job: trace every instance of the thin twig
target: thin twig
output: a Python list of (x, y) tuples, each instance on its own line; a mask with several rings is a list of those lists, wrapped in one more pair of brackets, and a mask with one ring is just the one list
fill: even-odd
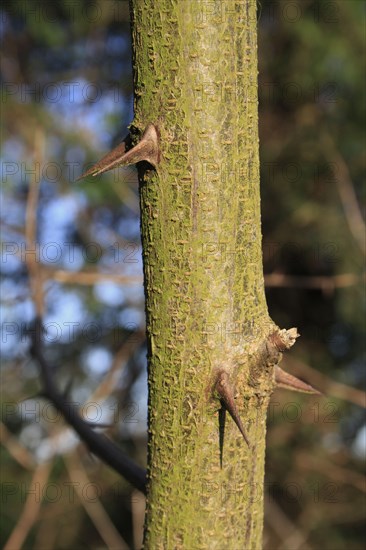
[(145, 512), (146, 504), (146, 500), (142, 494), (134, 490), (131, 495), (131, 509), (132, 513), (133, 535), (134, 547), (136, 550), (142, 548), (143, 540), (143, 532)]
[(116, 385), (116, 378), (119, 374), (121, 367), (121, 363), (127, 361), (128, 357), (132, 355), (130, 346), (133, 345), (135, 349), (144, 342), (146, 338), (145, 334), (141, 331), (137, 333), (134, 333), (126, 340), (118, 351), (114, 356), (112, 366), (100, 384), (88, 398), (88, 402), (106, 399), (110, 394)]
[(281, 540), (281, 548), (285, 549), (297, 550), (301, 548), (301, 550), (310, 550), (310, 546), (306, 542), (306, 538), (303, 534), (280, 508), (274, 500), (267, 496), (265, 500), (266, 517), (266, 521)]
[(35, 466), (35, 463), (33, 457), (26, 448), (19, 444), (16, 438), (12, 436), (3, 422), (0, 422), (0, 440), (1, 444), (5, 447), (11, 456), (24, 468), (33, 471)]
[(325, 476), (329, 479), (344, 485), (346, 484), (351, 485), (360, 491), (364, 493), (366, 492), (365, 475), (333, 463), (328, 456), (324, 458), (318, 455), (314, 455), (311, 453), (298, 451), (295, 456), (295, 461), (296, 465), (300, 471), (308, 470), (323, 474)]
[[(17, 550), (21, 548), (30, 530), (37, 519), (41, 505), (42, 499), (37, 497), (31, 490), (28, 494), (23, 510), (15, 527), (5, 545), (3, 550)], [(39, 487), (39, 494), (42, 495), (44, 486), (48, 479), (50, 473), (52, 462), (39, 465), (34, 472), (30, 485), (33, 487)]]
[[(31, 291), (37, 314), (42, 318), (44, 309), (43, 288), (42, 273), (36, 249), (37, 245), (37, 210), (38, 206), (40, 181), (36, 176), (30, 181), (29, 191), (27, 199), (26, 212), (25, 235), (28, 252), (25, 256), (25, 261), (29, 274)], [(44, 144), (44, 135), (39, 128), (36, 128), (35, 135), (35, 150), (34, 154), (35, 162), (42, 164)]]
[(348, 167), (344, 159), (336, 147), (333, 140), (329, 134), (323, 134), (322, 141), (326, 156), (329, 160), (330, 166), (333, 172), (334, 178), (342, 204), (345, 215), (351, 232), (361, 251), (366, 254), (366, 230), (365, 223), (363, 219)]
[(116, 274), (107, 274), (93, 271), (89, 272), (73, 272), (65, 270), (54, 270), (47, 268), (43, 268), (44, 274), (49, 278), (62, 283), (85, 285), (93, 285), (97, 283), (108, 282), (113, 282), (124, 285), (132, 284), (136, 283), (141, 284), (143, 280), (142, 276), (138, 275), (134, 276), (127, 276)]
[(92, 485), (78, 456), (75, 453), (64, 457), (64, 461), (71, 481), (72, 481), (81, 503), (103, 540), (109, 549), (122, 550), (128, 550), (128, 546), (111, 521), (100, 501), (97, 497), (91, 499), (86, 497), (84, 490), (86, 487)]
[(343, 274), (332, 276), (295, 276), (278, 273), (271, 273), (264, 276), (266, 287), (276, 287), (299, 288), (320, 289), (324, 291), (333, 291), (337, 288), (344, 288), (352, 286), (362, 282), (365, 278), (364, 276), (360, 276), (350, 273)]

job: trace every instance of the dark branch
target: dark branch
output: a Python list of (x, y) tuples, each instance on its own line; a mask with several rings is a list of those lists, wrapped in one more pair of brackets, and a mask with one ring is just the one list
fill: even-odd
[(125, 455), (123, 453), (120, 448), (103, 434), (95, 432), (86, 421), (69, 406), (64, 397), (58, 390), (53, 380), (51, 373), (51, 369), (44, 357), (41, 344), (42, 326), (41, 319), (37, 318), (35, 321), (35, 330), (30, 331), (32, 341), (31, 354), (39, 363), (44, 387), (43, 392), (65, 419), (74, 429), (81, 439), (95, 455), (112, 468), (137, 489), (146, 495), (146, 472)]

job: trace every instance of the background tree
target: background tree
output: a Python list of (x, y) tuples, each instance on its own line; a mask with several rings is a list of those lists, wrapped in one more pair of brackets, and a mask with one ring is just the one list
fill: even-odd
[[(3, 465), (7, 467), (5, 524), (2, 532), (6, 541), (13, 529), (26, 539), (27, 547), (55, 547), (105, 544), (112, 525), (106, 515), (91, 512), (92, 497), (66, 491), (70, 479), (96, 481), (100, 502), (129, 546), (133, 546), (132, 517), (137, 538), (141, 499), (110, 470), (90, 461), (75, 440), (41, 399), (22, 401), (39, 390), (38, 371), (28, 359), (28, 339), (19, 329), (34, 316), (27, 289), (24, 265), (24, 213), (28, 191), (34, 181), (40, 182), (38, 238), (43, 245), (40, 265), (47, 276), (45, 324), (49, 323), (49, 346), (60, 388), (72, 377), (71, 400), (97, 404), (101, 407), (87, 410), (87, 419), (112, 422), (109, 432), (130, 456), (144, 463), (144, 391), (144, 349), (140, 349), (143, 332), (141, 269), (136, 183), (130, 170), (95, 181), (91, 177), (70, 191), (70, 183), (79, 172), (70, 175), (71, 163), (86, 164), (85, 139), (95, 159), (110, 146), (112, 132), (120, 142), (131, 119), (131, 82), (122, 77), (124, 66), (129, 70), (128, 7), (124, 2), (80, 3), (78, 8), (62, 3), (20, 2), (10, 4), (2, 14), (7, 48), (5, 52), (3, 98), (5, 129), (3, 133), (3, 159), (11, 164), (3, 165), (3, 244), (16, 244), (15, 249), (3, 249), (2, 277), (3, 315)], [(264, 545), (270, 548), (330, 546), (360, 548), (363, 525), (357, 515), (363, 488), (358, 453), (362, 451), (363, 395), (349, 386), (360, 387), (362, 379), (361, 260), (357, 203), (363, 199), (360, 183), (364, 165), (361, 129), (363, 103), (358, 100), (362, 87), (360, 65), (362, 7), (359, 2), (261, 2), (259, 68), (262, 210), (267, 299), (273, 320), (280, 326), (297, 325), (302, 336), (288, 361), (288, 370), (310, 380), (329, 395), (327, 401), (275, 392), (270, 405), (266, 485), (268, 494)], [(42, 489), (58, 487), (59, 495), (46, 494), (42, 503), (25, 491), (36, 483)], [(42, 167), (39, 177), (21, 168), (31, 169)], [(309, 366), (324, 375), (317, 382)], [(71, 242), (74, 255), (70, 260), (66, 244)], [(59, 244), (63, 255), (57, 258), (57, 249), (49, 243)], [(50, 158), (61, 171), (51, 171)], [(112, 374), (101, 379), (112, 363)]]

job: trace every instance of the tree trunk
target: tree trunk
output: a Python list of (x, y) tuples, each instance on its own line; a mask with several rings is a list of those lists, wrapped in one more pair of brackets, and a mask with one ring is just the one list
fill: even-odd
[[(141, 221), (147, 317), (149, 386), (149, 421), (148, 492), (145, 543), (146, 549), (261, 549), (266, 411), (273, 384), (272, 368), (268, 356), (267, 337), (275, 328), (268, 315), (264, 291), (261, 244), (258, 140), (256, 0), (131, 0), (135, 86), (135, 117), (133, 125), (141, 133), (150, 122), (156, 126), (160, 135), (161, 161), (156, 170), (140, 170)], [(226, 373), (235, 392), (236, 403), (250, 443), (250, 448), (228, 414), (223, 428), (224, 413), (215, 386), (218, 374)]]

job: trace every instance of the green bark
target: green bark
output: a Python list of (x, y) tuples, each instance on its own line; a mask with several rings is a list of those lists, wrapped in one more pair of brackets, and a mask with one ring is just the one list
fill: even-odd
[[(273, 383), (266, 357), (266, 339), (273, 326), (268, 316), (264, 292), (261, 243), (258, 138), (256, 0), (131, 0), (135, 83), (135, 127), (142, 132), (149, 122), (155, 123), (160, 133), (161, 162), (156, 170), (146, 171), (140, 180), (143, 250), (148, 340), (149, 396), (149, 447), (148, 468), (149, 480), (145, 540), (146, 549), (261, 549), (266, 410)], [(217, 369), (226, 370), (236, 391), (236, 401), (251, 444), (249, 449), (231, 418), (226, 416), (222, 465), (220, 461), (218, 397), (212, 389)]]

